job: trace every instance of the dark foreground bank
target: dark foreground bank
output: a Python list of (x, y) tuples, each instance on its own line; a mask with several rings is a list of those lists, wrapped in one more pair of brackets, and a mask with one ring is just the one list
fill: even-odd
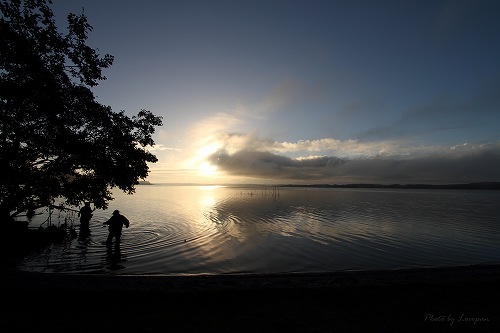
[(172, 277), (168, 276), (126, 276), (49, 274), (8, 271), (2, 273), (1, 293), (5, 310), (1, 311), (0, 332), (264, 332), (498, 332), (500, 328), (500, 266), (469, 266), (450, 268), (365, 272), (306, 274)]

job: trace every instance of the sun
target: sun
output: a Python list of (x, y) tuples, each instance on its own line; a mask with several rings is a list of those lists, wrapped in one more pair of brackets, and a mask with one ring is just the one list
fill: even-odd
[(217, 167), (207, 162), (203, 162), (199, 167), (200, 172), (205, 175), (215, 175), (217, 172)]
[(195, 164), (201, 174), (205, 176), (212, 176), (217, 174), (217, 166), (214, 165), (208, 162), (207, 159), (210, 155), (216, 152), (219, 148), (221, 144), (215, 143), (211, 143), (201, 147), (196, 151), (196, 155), (194, 159)]

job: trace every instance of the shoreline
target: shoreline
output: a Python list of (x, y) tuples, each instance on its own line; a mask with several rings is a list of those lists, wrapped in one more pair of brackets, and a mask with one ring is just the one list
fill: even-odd
[(39, 273), (7, 270), (2, 273), (0, 287), (8, 308), (3, 311), (0, 326), (2, 332), (84, 332), (271, 332), (281, 331), (294, 332), (496, 332), (500, 327), (500, 265), (475, 265), (469, 266), (368, 271), (274, 274), (194, 275), (179, 276)]
[(12, 269), (4, 271), (0, 280), (4, 286), (9, 284), (9, 288), (22, 290), (43, 288), (52, 289), (85, 289), (90, 287), (97, 290), (120, 289), (161, 289), (165, 291), (188, 291), (195, 287), (199, 290), (222, 289), (286, 288), (330, 288), (346, 286), (370, 286), (379, 285), (427, 283), (431, 284), (475, 282), (490, 281), (494, 280), (500, 282), (500, 264), (478, 264), (476, 265), (415, 268), (384, 270), (365, 270), (353, 271), (282, 273), (189, 274), (183, 275), (149, 274), (71, 273), (50, 273), (23, 271)]
[(319, 183), (304, 184), (284, 183), (269, 184), (253, 183), (236, 184), (232, 183), (213, 183), (209, 184), (193, 183), (160, 183), (139, 184), (137, 185), (170, 186), (220, 186), (229, 187), (268, 188), (276, 187), (279, 188), (337, 188), (360, 189), (375, 189), (379, 188), (396, 189), (441, 189), (464, 190), (500, 190), (500, 182), (494, 181), (486, 181), (484, 182), (460, 183), (442, 183), (438, 184), (426, 183), (392, 183), (388, 184), (380, 183), (353, 183), (341, 184)]

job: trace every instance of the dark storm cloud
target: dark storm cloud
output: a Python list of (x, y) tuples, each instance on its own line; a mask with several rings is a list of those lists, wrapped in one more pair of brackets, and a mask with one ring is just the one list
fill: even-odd
[(262, 179), (317, 183), (323, 182), (336, 183), (362, 182), (383, 183), (451, 183), (493, 181), (500, 181), (500, 148), (497, 144), (486, 147), (463, 150), (457, 149), (452, 149), (447, 153), (415, 158), (395, 157), (388, 158), (378, 157), (351, 159), (333, 157), (315, 157), (304, 159), (295, 159), (266, 152), (243, 150), (230, 154), (225, 151), (220, 151), (210, 156), (209, 161), (220, 169), (232, 175)]
[(230, 155), (224, 151), (220, 151), (210, 156), (209, 161), (223, 170), (233, 175), (246, 176), (258, 178), (268, 178), (291, 179), (302, 180), (313, 179), (322, 179), (336, 166), (345, 162), (344, 160), (334, 157), (320, 157), (312, 159), (298, 160), (268, 152), (242, 150)]

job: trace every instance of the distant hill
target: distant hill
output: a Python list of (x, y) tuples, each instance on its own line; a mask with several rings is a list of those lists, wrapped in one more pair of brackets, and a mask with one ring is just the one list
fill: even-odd
[(500, 182), (476, 182), (478, 183), (455, 184), (443, 184), (439, 185), (431, 184), (322, 184), (300, 185), (280, 185), (286, 187), (304, 187), (327, 188), (377, 188), (400, 189), (463, 189), (486, 190), (500, 190)]
[(139, 181), (138, 185), (151, 185), (153, 184), (148, 181)]

